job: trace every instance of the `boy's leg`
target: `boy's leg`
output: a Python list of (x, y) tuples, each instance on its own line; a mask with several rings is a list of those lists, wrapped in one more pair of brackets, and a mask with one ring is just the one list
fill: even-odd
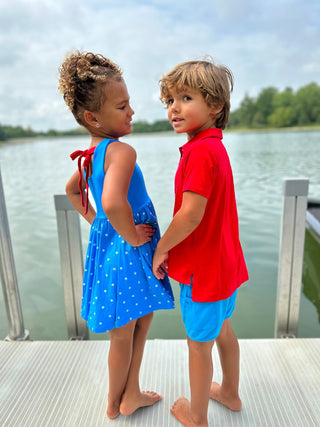
[(160, 395), (154, 392), (140, 392), (139, 377), (140, 369), (147, 335), (153, 318), (153, 313), (150, 313), (137, 320), (134, 332), (133, 340), (132, 357), (129, 369), (127, 380), (121, 402), (120, 409), (121, 414), (125, 415), (129, 415), (131, 414), (140, 407), (152, 405), (161, 399)]
[(201, 342), (194, 341), (188, 337), (189, 357), (189, 371), (191, 394), (191, 403), (186, 398), (181, 397), (176, 401), (171, 410), (172, 414), (183, 424), (188, 427), (197, 426), (208, 426), (207, 416), (211, 382), (212, 380), (213, 369), (212, 360), (212, 348), (215, 341)]
[(242, 404), (238, 394), (239, 382), (239, 365), (240, 353), (238, 341), (234, 333), (229, 319), (225, 319), (219, 335), (216, 340), (223, 374), (222, 384), (220, 385), (215, 382), (211, 383), (210, 396), (211, 398), (218, 401), (226, 406), (233, 411), (237, 411), (241, 410)]

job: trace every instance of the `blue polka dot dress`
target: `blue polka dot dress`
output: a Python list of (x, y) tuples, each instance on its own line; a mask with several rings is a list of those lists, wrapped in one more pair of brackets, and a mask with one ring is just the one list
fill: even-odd
[(96, 333), (108, 331), (125, 325), (130, 321), (141, 317), (156, 310), (174, 308), (174, 299), (171, 287), (167, 276), (162, 280), (156, 279), (152, 272), (152, 258), (160, 237), (156, 214), (152, 203), (147, 193), (142, 173), (137, 163), (131, 179), (128, 195), (128, 200), (132, 209), (135, 224), (146, 223), (151, 224), (155, 230), (152, 241), (138, 247), (134, 247), (129, 244), (115, 231), (104, 212), (101, 203), (101, 195), (105, 176), (104, 167), (105, 155), (108, 145), (115, 140), (105, 139), (96, 147), (92, 161), (92, 175), (88, 179), (90, 189), (96, 204), (97, 214), (91, 227), (85, 265), (81, 314), (87, 322), (89, 329)]

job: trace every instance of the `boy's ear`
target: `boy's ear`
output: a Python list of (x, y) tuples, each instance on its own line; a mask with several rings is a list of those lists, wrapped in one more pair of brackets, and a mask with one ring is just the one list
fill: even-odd
[(220, 104), (218, 105), (214, 108), (212, 110), (212, 114), (215, 116), (221, 112), (224, 107), (224, 104)]
[(98, 123), (97, 119), (93, 113), (87, 110), (85, 110), (83, 114), (83, 117), (85, 121), (88, 125), (92, 127), (96, 127), (97, 121)]

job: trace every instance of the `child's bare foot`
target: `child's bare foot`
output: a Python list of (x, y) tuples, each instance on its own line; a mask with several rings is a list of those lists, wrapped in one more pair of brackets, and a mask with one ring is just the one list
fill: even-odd
[(127, 396), (124, 393), (120, 406), (120, 413), (123, 415), (130, 415), (134, 412), (139, 408), (153, 405), (157, 402), (162, 399), (162, 396), (154, 392), (149, 391), (145, 391), (140, 393), (140, 395), (134, 396)]
[(117, 417), (120, 413), (119, 404), (119, 402), (111, 402), (109, 399), (108, 404), (107, 411), (106, 411), (108, 418), (113, 419)]
[(185, 426), (188, 427), (208, 427), (208, 423), (202, 424), (198, 424), (193, 421), (191, 417), (190, 410), (190, 403), (186, 398), (182, 396), (174, 403), (171, 409), (171, 412), (177, 420)]
[(229, 396), (223, 393), (221, 389), (221, 385), (215, 382), (211, 382), (210, 392), (210, 396), (212, 399), (217, 401), (233, 411), (240, 411), (242, 407), (242, 403), (239, 397)]

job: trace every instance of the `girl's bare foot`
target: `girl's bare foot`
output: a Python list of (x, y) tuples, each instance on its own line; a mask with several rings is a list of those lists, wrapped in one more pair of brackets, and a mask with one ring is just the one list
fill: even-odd
[(142, 392), (136, 396), (127, 396), (124, 393), (120, 406), (120, 413), (123, 415), (130, 415), (134, 412), (139, 408), (153, 405), (157, 402), (162, 399), (162, 396), (154, 392), (148, 391)]
[(210, 392), (210, 396), (212, 399), (217, 401), (233, 411), (240, 411), (242, 407), (242, 403), (239, 397), (237, 396), (231, 396), (223, 393), (221, 389), (221, 385), (215, 382), (211, 382)]
[(111, 402), (109, 399), (108, 404), (107, 411), (106, 411), (108, 418), (113, 419), (117, 417), (120, 413), (119, 404), (119, 402)]
[(174, 403), (171, 409), (171, 412), (177, 420), (185, 426), (188, 427), (208, 427), (208, 424), (198, 424), (193, 421), (191, 417), (190, 410), (190, 403), (186, 398), (182, 396)]

